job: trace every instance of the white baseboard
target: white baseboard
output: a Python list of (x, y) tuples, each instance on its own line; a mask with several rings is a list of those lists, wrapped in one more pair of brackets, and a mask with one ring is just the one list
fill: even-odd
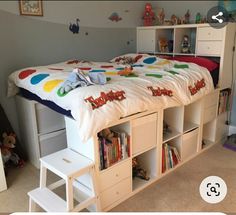
[(230, 125), (229, 128), (229, 136), (233, 134), (236, 134), (236, 126)]

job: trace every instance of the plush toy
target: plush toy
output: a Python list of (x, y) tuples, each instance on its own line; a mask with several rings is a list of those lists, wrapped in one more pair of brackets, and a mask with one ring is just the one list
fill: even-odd
[(168, 50), (168, 41), (164, 38), (160, 38), (159, 41), (159, 51), (162, 52), (167, 52)]
[(130, 65), (130, 67), (126, 67), (122, 70), (121, 70), (117, 73), (122, 76), (126, 76), (131, 74), (132, 72), (133, 74), (133, 69)]
[(20, 157), (12, 150), (15, 148), (16, 140), (16, 135), (12, 133), (11, 133), (8, 135), (4, 132), (2, 136), (3, 137), (3, 141), (0, 145), (4, 167), (10, 160), (14, 165), (22, 167), (24, 163), (22, 159), (18, 158)]
[(182, 48), (181, 52), (184, 53), (190, 53), (190, 46), (189, 37), (186, 35), (185, 34), (183, 38), (182, 45), (181, 43)]
[(142, 19), (143, 17), (144, 22), (144, 26), (152, 26), (155, 19), (155, 15), (153, 11), (152, 10), (152, 5), (150, 3), (146, 3), (145, 8), (145, 9)]
[(114, 135), (109, 128), (105, 128), (107, 129), (103, 129), (100, 133), (99, 135), (104, 138), (110, 142), (112, 142), (112, 137), (113, 139)]
[(147, 174), (147, 172), (142, 168), (140, 166), (138, 162), (137, 158), (133, 158), (132, 161), (132, 176), (133, 178), (136, 177), (140, 178), (144, 180), (149, 180), (150, 178)]

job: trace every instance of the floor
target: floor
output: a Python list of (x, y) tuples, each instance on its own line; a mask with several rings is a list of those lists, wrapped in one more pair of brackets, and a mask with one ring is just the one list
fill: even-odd
[[(206, 212), (217, 211), (231, 213), (236, 213), (236, 152), (234, 152), (224, 148), (220, 145), (216, 145), (211, 148), (158, 181), (111, 210), (114, 212), (125, 211), (129, 212), (152, 211), (167, 211), (171, 212), (178, 211), (201, 211)], [(39, 171), (35, 169), (32, 165), (26, 164), (24, 168), (20, 169), (11, 169), (8, 173), (7, 179), (8, 183), (8, 190), (0, 193), (0, 212), (19, 212), (28, 210), (28, 198), (26, 193), (30, 190), (38, 186), (39, 175)], [(225, 199), (221, 203), (215, 204), (208, 204), (202, 200), (199, 194), (199, 185), (204, 178), (211, 175), (215, 175), (224, 179), (228, 187), (228, 193)], [(50, 174), (49, 179), (54, 180), (54, 176)]]

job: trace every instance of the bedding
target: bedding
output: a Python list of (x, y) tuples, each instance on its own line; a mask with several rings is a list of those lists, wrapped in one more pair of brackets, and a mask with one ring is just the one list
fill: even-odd
[[(46, 66), (32, 67), (16, 71), (9, 76), (8, 83), (8, 96), (12, 96), (19, 92), (19, 87), (36, 94), (40, 99), (50, 101), (54, 103), (65, 110), (70, 111), (72, 116), (77, 122), (81, 139), (86, 141), (98, 132), (121, 118), (140, 112), (179, 105), (186, 105), (200, 98), (214, 89), (211, 77), (207, 69), (192, 63), (186, 63), (158, 58), (158, 57), (146, 54), (128, 54), (114, 59), (110, 62), (92, 62), (88, 61), (72, 60), (61, 63)], [(95, 84), (83, 87), (78, 87), (66, 93), (62, 93), (61, 88), (71, 73), (74, 69), (78, 69), (86, 75), (89, 73), (101, 73), (105, 74), (107, 80), (107, 84), (101, 85)], [(132, 68), (129, 67), (132, 63)]]

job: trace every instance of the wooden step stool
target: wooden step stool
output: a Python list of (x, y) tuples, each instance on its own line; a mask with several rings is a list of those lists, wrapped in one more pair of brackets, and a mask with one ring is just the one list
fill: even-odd
[[(33, 190), (28, 193), (29, 197), (29, 212), (35, 212), (37, 203), (42, 209), (48, 212), (69, 212), (73, 211), (76, 212), (86, 208), (94, 203), (96, 206), (96, 210), (100, 212), (100, 202), (99, 202), (95, 176), (95, 169), (94, 162), (86, 157), (67, 148), (67, 149), (62, 150), (44, 157), (40, 159), (41, 164), (40, 171), (40, 187)], [(91, 195), (85, 200), (81, 202), (76, 206), (74, 208), (73, 182), (79, 177), (83, 175), (89, 173), (91, 177), (93, 186), (92, 185)], [(46, 187), (47, 169), (51, 171), (61, 177), (62, 179)], [(66, 202), (52, 191), (52, 190), (64, 184), (66, 184)]]

